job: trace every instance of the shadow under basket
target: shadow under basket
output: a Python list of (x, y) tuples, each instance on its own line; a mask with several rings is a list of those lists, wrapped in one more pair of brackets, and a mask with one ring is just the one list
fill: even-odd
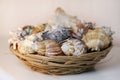
[(12, 45), (10, 45), (10, 51), (14, 54), (20, 59), (33, 70), (36, 71), (41, 72), (47, 74), (59, 75), (70, 74), (76, 74), (88, 71), (93, 70), (97, 62), (98, 62), (102, 59), (106, 57), (107, 53), (108, 54), (112, 47), (112, 45), (107, 48), (106, 49), (99, 52), (93, 52), (82, 54), (79, 56), (50, 56), (50, 57), (38, 55), (39, 54), (22, 54), (17, 51), (19, 50), (14, 50)]

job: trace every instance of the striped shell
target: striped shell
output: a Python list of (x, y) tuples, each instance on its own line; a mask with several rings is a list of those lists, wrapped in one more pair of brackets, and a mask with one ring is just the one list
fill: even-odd
[(67, 41), (62, 44), (61, 48), (65, 55), (69, 56), (73, 56), (71, 55), (76, 56), (77, 56), (86, 52), (87, 51), (86, 47), (83, 42), (77, 39), (68, 39)]
[(39, 47), (36, 51), (38, 54), (48, 56), (54, 56), (59, 55), (63, 52), (62, 51), (59, 44), (55, 41), (53, 40), (45, 40), (43, 41), (38, 43)]
[(84, 35), (82, 40), (84, 41), (88, 48), (89, 49), (92, 51), (99, 51), (108, 47), (111, 42), (111, 37), (107, 35), (106, 31), (104, 30), (102, 29), (104, 28), (100, 28), (98, 27), (93, 30), (90, 30), (89, 28), (88, 32)]

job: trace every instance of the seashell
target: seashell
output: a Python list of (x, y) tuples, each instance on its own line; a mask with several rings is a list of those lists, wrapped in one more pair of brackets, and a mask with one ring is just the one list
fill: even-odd
[(81, 54), (85, 53), (87, 50), (85, 44), (81, 41), (77, 39), (67, 39), (66, 42), (63, 43), (61, 47), (61, 48), (65, 55), (69, 56), (73, 56), (71, 55), (75, 56), (79, 56)]
[(39, 25), (34, 28), (32, 32), (32, 34), (37, 34), (35, 33), (41, 32), (45, 30), (45, 25), (43, 24), (41, 25)]
[(81, 39), (84, 33), (85, 34), (88, 30), (88, 28), (83, 26), (84, 25), (80, 23), (76, 26), (78, 27), (73, 27), (72, 30), (72, 36), (76, 38), (81, 40)]
[(18, 49), (20, 53), (25, 54), (31, 53), (35, 53), (35, 52), (39, 47), (38, 42), (40, 41), (38, 37), (34, 34), (33, 35), (27, 36), (25, 40), (19, 42), (18, 45)]
[(32, 30), (34, 27), (29, 25), (25, 26), (21, 28), (20, 26), (16, 31), (10, 31), (9, 35), (10, 33), (10, 37), (9, 42), (11, 44), (13, 44), (15, 50), (16, 48), (17, 50), (17, 46), (18, 42), (22, 41), (26, 38), (25, 37), (31, 34)]
[(48, 31), (52, 31), (53, 30), (51, 26), (47, 23), (45, 24), (43, 25), (45, 25), (45, 29), (44, 32)]
[(48, 33), (48, 31), (44, 33), (43, 32), (42, 38), (43, 36), (43, 40), (47, 40), (45, 39), (50, 40), (55, 40), (55, 41), (60, 43), (62, 41), (70, 37), (71, 37), (71, 31), (68, 29), (63, 28), (65, 27), (59, 27), (53, 31), (49, 31)]
[(95, 29), (96, 24), (91, 22), (85, 22), (84, 20), (83, 24), (86, 28), (94, 30), (92, 29)]
[(27, 26), (22, 27), (22, 31), (21, 36), (23, 36), (23, 37), (27, 35), (30, 35), (31, 34), (33, 29), (34, 29), (34, 26), (29, 25), (25, 25)]
[(111, 42), (111, 37), (106, 34), (108, 33), (104, 32), (106, 31), (102, 29), (104, 28), (98, 28), (100, 27), (93, 29), (95, 30), (91, 30), (89, 29), (87, 33), (84, 35), (82, 40), (84, 41), (88, 48), (89, 49), (93, 51), (99, 51), (108, 47)]
[(65, 11), (60, 8), (57, 8), (55, 12), (55, 14), (52, 18), (48, 20), (48, 24), (52, 27), (53, 30), (58, 28), (59, 26), (63, 26), (63, 27), (71, 29), (71, 30), (73, 34), (72, 35), (77, 38), (81, 39), (82, 37), (82, 36), (86, 30), (85, 26), (83, 25), (79, 19), (77, 19), (77, 17), (66, 14)]
[(50, 56), (56, 56), (61, 54), (62, 52), (60, 45), (55, 41), (53, 40), (45, 40), (43, 41), (38, 43), (39, 45), (39, 49), (36, 50), (37, 53), (41, 55)]
[(114, 33), (111, 29), (110, 27), (103, 27), (105, 26), (101, 27), (101, 29), (105, 31), (106, 35), (110, 37), (112, 41), (112, 36)]
[(48, 23), (51, 27), (52, 26), (53, 29), (56, 29), (58, 25), (59, 26), (63, 26), (69, 28), (75, 26), (77, 26), (75, 25), (81, 21), (76, 18), (78, 17), (71, 16), (65, 13), (65, 11), (60, 8), (58, 8), (55, 10), (55, 14), (50, 20), (49, 18)]

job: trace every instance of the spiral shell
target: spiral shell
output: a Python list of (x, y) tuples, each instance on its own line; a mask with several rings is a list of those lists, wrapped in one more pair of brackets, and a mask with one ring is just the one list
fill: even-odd
[(56, 29), (60, 26), (62, 26), (66, 28), (71, 29), (72, 33), (73, 36), (77, 38), (81, 39), (83, 35), (87, 30), (87, 29), (79, 19), (78, 20), (76, 16), (72, 16), (65, 13), (65, 11), (60, 8), (57, 8), (55, 11), (55, 15), (50, 19), (48, 20), (48, 24), (53, 28), (51, 29)]
[(84, 35), (82, 40), (83, 40), (88, 47), (88, 49), (92, 50), (93, 51), (99, 51), (108, 47), (111, 42), (111, 36), (108, 36), (105, 30), (102, 28), (96, 27), (98, 28), (93, 29), (95, 30), (91, 30), (89, 29), (87, 33), (87, 34)]
[(77, 39), (68, 39), (67, 41), (62, 44), (61, 48), (65, 55), (70, 56), (70, 55), (73, 56), (71, 55), (75, 56), (79, 56), (81, 54), (85, 53), (87, 51), (86, 47), (83, 42)]
[(55, 41), (53, 40), (45, 40), (43, 41), (38, 43), (39, 45), (39, 49), (36, 50), (37, 53), (41, 55), (50, 56), (56, 56), (61, 54), (62, 52), (62, 51), (59, 44)]

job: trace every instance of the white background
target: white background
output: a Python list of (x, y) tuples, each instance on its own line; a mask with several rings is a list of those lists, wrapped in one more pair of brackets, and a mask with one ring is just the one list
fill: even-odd
[(54, 14), (54, 10), (58, 7), (59, 7), (63, 8), (66, 12), (67, 13), (71, 15), (76, 16), (80, 19), (82, 20), (94, 22), (100, 26), (110, 26), (115, 33), (113, 37), (114, 37), (113, 44), (114, 42), (114, 46), (111, 52), (110, 53), (110, 57), (112, 54), (112, 61), (108, 61), (110, 62), (109, 64), (113, 66), (112, 63), (117, 63), (113, 65), (119, 64), (118, 57), (120, 61), (120, 57), (120, 12), (120, 0), (0, 0), (0, 74), (0, 80), (4, 80), (2, 79), (9, 80), (13, 80), (13, 78), (16, 80), (49, 80), (96, 80), (119, 80), (120, 78), (117, 74), (120, 74), (120, 70), (119, 67), (115, 68), (111, 68), (107, 70), (107, 71), (103, 69), (98, 72), (88, 73), (78, 75), (62, 76), (56, 77), (58, 76), (50, 76), (37, 73), (32, 71), (19, 61), (16, 57), (9, 53), (7, 40), (9, 36), (8, 34), (10, 30), (13, 30), (19, 27), (26, 25), (37, 25), (44, 22), (48, 19)]

